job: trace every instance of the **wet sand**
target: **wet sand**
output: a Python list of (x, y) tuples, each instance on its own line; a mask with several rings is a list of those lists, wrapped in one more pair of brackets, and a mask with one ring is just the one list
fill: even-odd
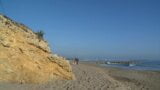
[(0, 90), (160, 90), (160, 72), (150, 71), (143, 71), (131, 70), (127, 70), (123, 69), (115, 68), (102, 67), (95, 64), (95, 63), (82, 62), (78, 65), (72, 65), (73, 70), (74, 74), (75, 72), (76, 80), (68, 80), (70, 81), (64, 80), (52, 81), (45, 84), (36, 85), (34, 84), (16, 84), (0, 83)]

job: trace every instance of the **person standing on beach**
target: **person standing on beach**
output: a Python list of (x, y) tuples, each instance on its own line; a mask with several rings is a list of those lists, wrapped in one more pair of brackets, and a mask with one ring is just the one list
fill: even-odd
[(75, 58), (75, 64), (78, 65), (79, 63), (79, 59), (77, 58)]

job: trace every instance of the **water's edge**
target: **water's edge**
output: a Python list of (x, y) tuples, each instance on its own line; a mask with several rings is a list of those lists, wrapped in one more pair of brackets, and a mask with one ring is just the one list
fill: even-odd
[(138, 70), (147, 70), (156, 71), (160, 71), (160, 61), (141, 61), (137, 63), (131, 63), (127, 64), (121, 63), (109, 63), (111, 62), (100, 64), (102, 66), (109, 67), (113, 67), (125, 69)]

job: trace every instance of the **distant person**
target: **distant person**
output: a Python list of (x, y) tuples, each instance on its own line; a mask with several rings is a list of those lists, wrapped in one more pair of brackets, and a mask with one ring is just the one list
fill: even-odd
[(79, 63), (79, 59), (78, 58), (74, 58), (76, 59), (74, 60), (76, 65), (80, 64)]

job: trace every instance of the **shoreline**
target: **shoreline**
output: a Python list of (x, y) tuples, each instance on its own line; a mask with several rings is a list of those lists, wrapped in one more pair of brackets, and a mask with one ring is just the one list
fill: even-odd
[(80, 62), (79, 65), (75, 65), (71, 64), (74, 73), (76, 78), (76, 80), (63, 80), (51, 81), (45, 84), (38, 85), (30, 84), (12, 84), (0, 83), (0, 90), (160, 90), (160, 84), (159, 86), (160, 80), (160, 72), (148, 71), (144, 71), (130, 70), (115, 68), (109, 67), (111, 68), (100, 66), (93, 62)]
[(108, 64), (108, 67), (106, 63), (106, 67), (104, 63), (101, 63), (101, 60), (100, 62), (98, 61), (81, 61), (81, 63), (85, 64), (94, 65), (98, 67), (111, 68), (124, 70), (128, 70), (139, 71), (154, 72), (159, 72), (160, 74), (160, 69), (155, 69), (157, 70), (151, 69), (142, 69), (128, 68), (131, 67), (135, 67), (133, 66), (129, 66), (123, 67), (123, 65), (121, 66), (116, 66), (115, 64), (115, 67), (113, 63), (113, 67), (111, 64)]
[(141, 89), (144, 90), (160, 90), (160, 84), (159, 86), (160, 80), (160, 71), (154, 70), (141, 70), (129, 69), (116, 67), (104, 66), (101, 65), (96, 63), (97, 62), (87, 61), (88, 62), (84, 61), (81, 63), (88, 65), (96, 67), (102, 68), (103, 70), (108, 72), (108, 75), (117, 80), (125, 84), (128, 84), (128, 86), (131, 86), (131, 90), (141, 90), (140, 87), (137, 87), (135, 86), (144, 85), (141, 87), (145, 88), (146, 86), (146, 89)]

